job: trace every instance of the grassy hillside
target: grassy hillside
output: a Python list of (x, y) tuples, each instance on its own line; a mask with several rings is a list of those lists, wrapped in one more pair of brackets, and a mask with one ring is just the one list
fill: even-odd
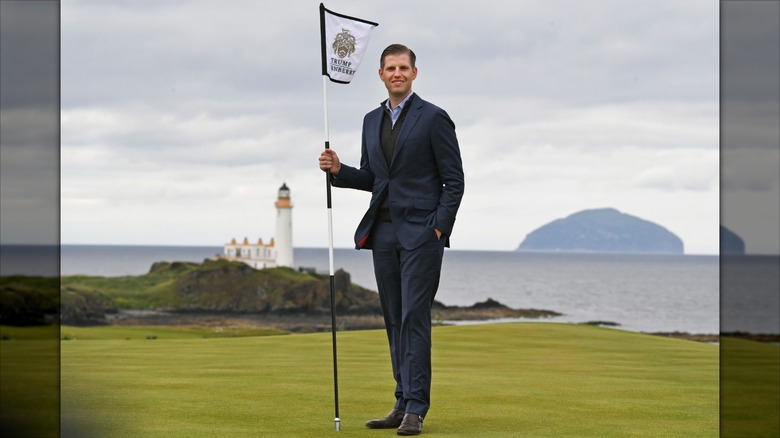
[(0, 276), (0, 320), (5, 324), (10, 324), (22, 326), (39, 325), (47, 325), (54, 321), (59, 313), (60, 303), (59, 278), (31, 276), (16, 276)]
[[(106, 323), (106, 314), (116, 313), (117, 309), (153, 309), (160, 308), (184, 311), (248, 313), (281, 315), (288, 314), (328, 314), (330, 310), (329, 278), (313, 274), (297, 272), (285, 267), (256, 270), (242, 263), (223, 260), (206, 260), (201, 264), (182, 262), (156, 262), (146, 275), (120, 277), (66, 276), (61, 278), (62, 302), (62, 322), (68, 325), (94, 325)], [(340, 269), (335, 275), (337, 310), (357, 314), (380, 314), (380, 305), (377, 293), (351, 283), (349, 274)]]
[[(201, 264), (182, 262), (156, 262), (147, 274), (135, 276), (113, 277), (85, 276), (64, 276), (61, 280), (64, 301), (73, 294), (84, 292), (97, 292), (111, 300), (118, 308), (141, 309), (160, 307), (175, 308), (193, 301), (191, 294), (180, 293), (194, 288), (197, 284), (202, 289), (217, 287), (212, 293), (220, 296), (211, 298), (219, 299), (244, 288), (255, 289), (256, 284), (271, 285), (274, 293), (282, 293), (275, 288), (282, 284), (289, 288), (318, 282), (317, 278), (309, 274), (298, 273), (288, 268), (279, 268), (263, 270), (255, 270), (242, 263), (222, 260), (206, 260)], [(216, 286), (212, 283), (220, 280)]]
[[(341, 332), (338, 336), (341, 420), (342, 431), (337, 434), (333, 426), (333, 379), (330, 334), (207, 339), (63, 340), (61, 356), (64, 432), (77, 430), (79, 436), (212, 437), (282, 437), (367, 436), (364, 421), (384, 414), (392, 407), (392, 383), (384, 331)], [(718, 437), (718, 346), (588, 326), (542, 323), (434, 327), (432, 409), (425, 421), (424, 435), (499, 437), (516, 436), (543, 437)], [(394, 436), (394, 431), (371, 431), (371, 435)]]

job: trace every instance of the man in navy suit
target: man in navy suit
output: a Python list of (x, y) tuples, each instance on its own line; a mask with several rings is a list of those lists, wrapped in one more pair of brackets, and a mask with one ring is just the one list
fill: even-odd
[(448, 244), (464, 190), (464, 173), (454, 124), (445, 111), (412, 93), (412, 82), (417, 78), (416, 56), (408, 47), (398, 44), (387, 46), (381, 56), (379, 75), (388, 91), (388, 99), (366, 115), (363, 124), (360, 169), (341, 163), (335, 151), (326, 148), (320, 156), (320, 169), (330, 172), (333, 186), (370, 191), (372, 195), (368, 210), (360, 222), (355, 235), (356, 249), (372, 249), (375, 274), (389, 343), (393, 373), (396, 382), (394, 407), (387, 417), (366, 422), (368, 428), (397, 428), (398, 435), (416, 435), (421, 433), (423, 419), (430, 408), (431, 364), (431, 307), (438, 287), (444, 248)]

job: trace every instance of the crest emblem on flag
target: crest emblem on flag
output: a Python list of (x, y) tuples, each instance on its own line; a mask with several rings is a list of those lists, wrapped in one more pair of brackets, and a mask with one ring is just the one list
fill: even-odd
[(345, 57), (355, 52), (356, 48), (356, 38), (349, 33), (349, 30), (346, 29), (342, 29), (342, 32), (337, 34), (334, 40), (332, 47), (338, 56), (343, 59)]
[(371, 30), (379, 24), (337, 13), (329, 10), (320, 4), (321, 43), (323, 75), (327, 76), (331, 81), (344, 84), (349, 83), (357, 71), (367, 48)]

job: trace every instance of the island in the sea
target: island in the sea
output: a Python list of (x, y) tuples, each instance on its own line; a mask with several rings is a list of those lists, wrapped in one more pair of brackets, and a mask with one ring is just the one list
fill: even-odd
[(726, 227), (722, 225), (720, 227), (720, 255), (745, 255), (745, 244), (743, 239), (738, 235)]
[(562, 219), (558, 219), (540, 227), (528, 234), (516, 250), (521, 251), (599, 252), (618, 253), (682, 254), (684, 250), (683, 242), (679, 237), (660, 225), (619, 211), (613, 208), (602, 208), (580, 211)]

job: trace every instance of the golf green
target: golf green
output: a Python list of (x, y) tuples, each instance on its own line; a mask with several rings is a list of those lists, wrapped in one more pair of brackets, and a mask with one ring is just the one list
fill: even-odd
[[(392, 382), (385, 332), (376, 330), (338, 333), (339, 392), (341, 432), (334, 431), (334, 405), (331, 333), (252, 337), (168, 339), (63, 339), (61, 346), (61, 399), (64, 431), (77, 431), (85, 437), (250, 437), (395, 436), (394, 431), (365, 429), (364, 421), (384, 415), (392, 408)], [(432, 407), (423, 427), (423, 435), (498, 437), (718, 437), (718, 346), (584, 325), (545, 323), (512, 323), (463, 326), (440, 326), (434, 327)]]

